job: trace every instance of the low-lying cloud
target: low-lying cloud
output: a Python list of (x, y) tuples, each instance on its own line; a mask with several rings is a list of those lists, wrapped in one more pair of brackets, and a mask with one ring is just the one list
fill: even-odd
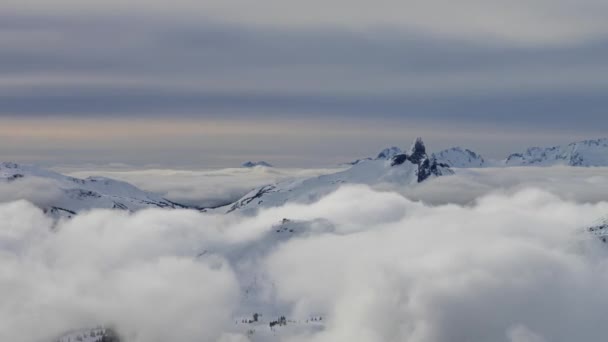
[(444, 204), (448, 203), (467, 204), (473, 203), (478, 197), (494, 193), (502, 193), (511, 194), (532, 187), (547, 191), (563, 199), (572, 201), (594, 203), (608, 200), (608, 168), (602, 167), (594, 167), (584, 168), (564, 166), (554, 166), (552, 167), (520, 167), (498, 168), (468, 169), (456, 169), (456, 175), (448, 177), (441, 177), (421, 183), (416, 186), (401, 189), (402, 194), (411, 199), (424, 201), (429, 204)]
[(10, 202), (24, 199), (29, 201), (40, 207), (48, 207), (62, 195), (61, 191), (57, 182), (51, 179), (36, 177), (27, 177), (25, 178), (20, 178), (10, 181), (0, 181), (0, 202)]
[(0, 340), (16, 342), (51, 341), (61, 333), (75, 328), (92, 327), (102, 324), (114, 325), (127, 341), (190, 341), (211, 340), (222, 333), (238, 298), (237, 283), (229, 265), (218, 259), (213, 262), (193, 258), (195, 248), (204, 246), (205, 237), (217, 234), (218, 224), (194, 231), (194, 223), (205, 224), (205, 218), (193, 212), (150, 211), (132, 215), (113, 211), (95, 211), (62, 223), (52, 229), (52, 222), (38, 209), (25, 201), (0, 205), (0, 217), (3, 223), (0, 233), (0, 292), (4, 295), (0, 309)]
[[(493, 341), (516, 342), (601, 340), (606, 333), (602, 314), (608, 304), (604, 289), (608, 286), (608, 248), (581, 229), (608, 212), (608, 202), (580, 203), (534, 187), (482, 195), (465, 206), (453, 204), (431, 206), (411, 200), (395, 192), (379, 192), (364, 186), (346, 186), (312, 204), (290, 204), (260, 211), (256, 216), (212, 215), (184, 210), (147, 210), (132, 214), (115, 211), (92, 211), (55, 224), (27, 201), (0, 204), (0, 291), (4, 298), (0, 308), (0, 340), (15, 342), (47, 341), (67, 330), (104, 324), (112, 326), (129, 342), (182, 341), (409, 341), (420, 342)], [(238, 324), (238, 317), (250, 317), (258, 311), (266, 321), (284, 314), (291, 322), (272, 331), (267, 324), (253, 326)], [(323, 317), (322, 329), (307, 329), (302, 320), (312, 316)], [(285, 217), (293, 224), (290, 231), (277, 228)]]

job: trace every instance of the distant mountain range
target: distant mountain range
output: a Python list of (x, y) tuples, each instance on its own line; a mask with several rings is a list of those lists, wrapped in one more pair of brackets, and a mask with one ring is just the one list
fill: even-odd
[(385, 149), (374, 159), (360, 160), (344, 171), (303, 180), (289, 181), (263, 186), (255, 189), (233, 204), (215, 210), (222, 212), (249, 211), (264, 207), (278, 206), (290, 201), (307, 202), (312, 202), (335, 190), (343, 184), (362, 184), (371, 185), (383, 183), (389, 183), (403, 185), (419, 183), (431, 178), (454, 174), (448, 165), (438, 161), (433, 157), (427, 155), (423, 140), (418, 137), (406, 154), (396, 147)]
[[(384, 149), (374, 157), (366, 158), (350, 163), (349, 168), (343, 171), (307, 179), (270, 184), (254, 189), (237, 201), (225, 207), (200, 210), (226, 212), (254, 210), (261, 207), (278, 206), (290, 201), (311, 202), (333, 191), (343, 184), (361, 184), (374, 185), (382, 183), (400, 185), (405, 185), (423, 182), (428, 179), (453, 174), (453, 168), (465, 168), (523, 166), (549, 166), (553, 165), (586, 166), (608, 166), (608, 139), (586, 140), (565, 145), (545, 148), (533, 147), (522, 153), (511, 154), (503, 161), (489, 162), (480, 155), (468, 149), (454, 147), (428, 155), (423, 140), (418, 138), (406, 152), (395, 146)], [(91, 177), (84, 179), (65, 176), (58, 173), (31, 166), (12, 163), (0, 163), (0, 182), (17, 182), (34, 178), (44, 179), (54, 186), (56, 195), (50, 204), (40, 206), (46, 213), (55, 217), (71, 217), (82, 211), (99, 208), (134, 211), (147, 208), (190, 208), (166, 199), (161, 195), (142, 190), (128, 183), (102, 177)], [(267, 162), (246, 162), (243, 167), (271, 167)]]
[(608, 138), (603, 139), (585, 140), (571, 143), (564, 146), (542, 147), (532, 147), (523, 152), (510, 154), (506, 159), (499, 161), (492, 162), (487, 161), (480, 155), (470, 150), (457, 147), (452, 148), (441, 151), (433, 155), (439, 162), (444, 163), (452, 167), (459, 168), (497, 167), (504, 166), (552, 166), (559, 165), (583, 167), (602, 166), (608, 166)]
[(556, 146), (543, 148), (539, 147), (533, 147), (528, 149), (522, 153), (515, 153), (508, 156), (504, 162), (505, 166), (547, 166), (558, 165), (581, 166), (608, 166), (608, 139), (604, 139), (588, 140), (574, 142), (564, 146)]

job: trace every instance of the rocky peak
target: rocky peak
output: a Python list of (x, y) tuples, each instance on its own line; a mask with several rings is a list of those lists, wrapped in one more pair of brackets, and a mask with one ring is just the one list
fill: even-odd
[(412, 163), (416, 164), (420, 164), (421, 160), (422, 161), (426, 156), (427, 158), (425, 145), (422, 139), (420, 137), (415, 140), (410, 149), (409, 155), (409, 159)]
[(424, 143), (421, 138), (417, 138), (412, 145), (409, 154), (403, 153), (395, 155), (391, 159), (391, 167), (400, 165), (408, 161), (418, 167), (416, 173), (418, 178), (417, 181), (421, 182), (432, 176), (437, 176), (453, 174), (453, 172), (448, 165), (439, 161), (434, 157), (429, 158), (426, 153), (426, 149)]

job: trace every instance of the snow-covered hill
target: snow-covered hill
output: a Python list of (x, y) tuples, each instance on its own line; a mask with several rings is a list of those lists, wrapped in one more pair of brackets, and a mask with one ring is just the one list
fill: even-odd
[(320, 176), (304, 180), (283, 182), (256, 188), (233, 204), (217, 210), (226, 212), (254, 210), (261, 207), (269, 207), (278, 206), (291, 201), (310, 203), (335, 190), (343, 184), (361, 184), (372, 185), (384, 183), (390, 183), (402, 185), (422, 182), (429, 178), (453, 174), (449, 166), (427, 155), (425, 146), (422, 140), (418, 138), (407, 153), (400, 153), (398, 148), (387, 149), (381, 152), (377, 159), (360, 161), (347, 170), (332, 174)]
[(508, 156), (503, 164), (507, 166), (547, 166), (558, 165), (581, 166), (608, 166), (608, 138), (589, 140), (574, 142), (564, 146), (557, 146), (545, 148), (537, 147), (528, 148), (524, 153), (515, 153)]
[(437, 161), (448, 165), (455, 168), (477, 168), (486, 166), (486, 162), (482, 156), (468, 149), (464, 149), (460, 147), (454, 147), (449, 149), (443, 150), (432, 155)]
[(161, 196), (153, 193), (144, 191), (128, 183), (103, 177), (89, 177), (85, 179), (70, 177), (51, 171), (32, 166), (6, 162), (0, 164), (0, 182), (23, 182), (29, 179), (43, 179), (54, 190), (53, 197), (42, 209), (51, 216), (60, 217), (71, 217), (81, 211), (100, 208), (105, 209), (116, 209), (134, 211), (146, 208), (181, 208), (185, 206), (166, 200)]

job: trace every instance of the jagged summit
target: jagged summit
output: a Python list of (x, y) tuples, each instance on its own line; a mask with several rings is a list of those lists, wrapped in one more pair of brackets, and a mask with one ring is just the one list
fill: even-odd
[(424, 157), (426, 157), (426, 148), (422, 138), (418, 137), (414, 142), (410, 148), (409, 153), (409, 158), (413, 163), (418, 164), (421, 162)]
[(390, 161), (390, 166), (392, 167), (404, 164), (407, 161), (418, 167), (416, 173), (418, 182), (422, 182), (431, 176), (439, 176), (453, 173), (453, 171), (449, 169), (449, 165), (436, 160), (434, 157), (429, 158), (429, 157), (426, 153), (426, 148), (422, 138), (417, 138), (412, 145), (410, 149), (410, 153), (408, 154), (403, 153), (393, 156)]

